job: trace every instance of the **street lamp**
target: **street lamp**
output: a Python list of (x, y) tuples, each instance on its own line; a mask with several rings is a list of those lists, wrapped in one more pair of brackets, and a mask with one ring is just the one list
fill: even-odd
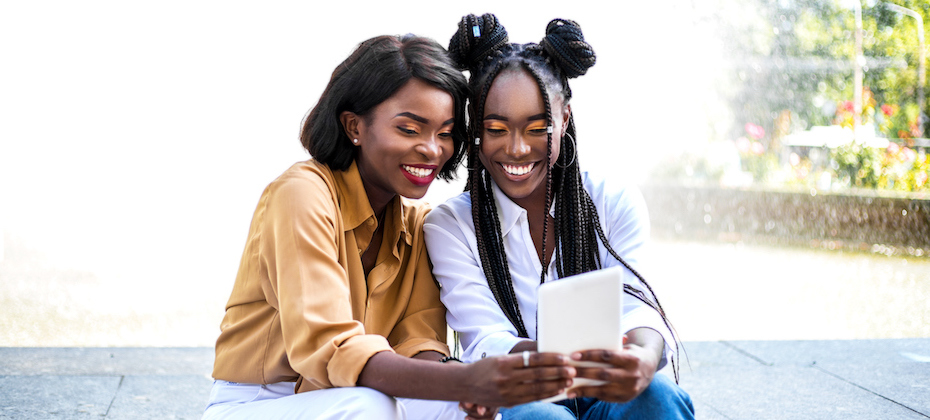
[(918, 96), (917, 100), (919, 109), (919, 123), (920, 135), (923, 136), (923, 119), (925, 100), (924, 88), (926, 80), (925, 61), (925, 56), (923, 20), (922, 16), (916, 11), (894, 4), (885, 2), (884, 4), (891, 10), (915, 18), (917, 25), (919, 47), (918, 62)]

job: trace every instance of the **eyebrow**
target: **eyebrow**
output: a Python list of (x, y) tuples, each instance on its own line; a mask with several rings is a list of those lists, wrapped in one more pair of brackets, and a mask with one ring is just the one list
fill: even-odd
[[(414, 120), (421, 123), (426, 124), (430, 123), (428, 119), (415, 114), (410, 112), (403, 112), (396, 115), (394, 117), (406, 117)], [(454, 118), (451, 118), (443, 122), (442, 126), (454, 124), (455, 120)]]
[(412, 119), (421, 123), (425, 124), (429, 123), (429, 120), (425, 118), (410, 112), (402, 112), (394, 116), (397, 117), (406, 117)]
[[(492, 120), (509, 121), (509, 118), (496, 114), (490, 114), (485, 116), (484, 120)], [(544, 120), (548, 119), (545, 113), (542, 113), (531, 116), (527, 119), (529, 121)]]

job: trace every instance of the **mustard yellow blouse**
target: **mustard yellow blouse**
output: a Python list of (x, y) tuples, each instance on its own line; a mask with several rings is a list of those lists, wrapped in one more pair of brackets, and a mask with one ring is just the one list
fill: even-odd
[(390, 351), (409, 357), (429, 349), (447, 355), (445, 313), (427, 256), (422, 228), (427, 206), (397, 196), (386, 209), (384, 235), (376, 263), (366, 282), (360, 255), (367, 248), (378, 223), (366, 195), (355, 162), (347, 171), (334, 171), (313, 159), (293, 165), (265, 189), (253, 217), (246, 245), (216, 345), (214, 378), (234, 382), (264, 384), (295, 380), (297, 392), (334, 387), (354, 386), (368, 359), (377, 352)]

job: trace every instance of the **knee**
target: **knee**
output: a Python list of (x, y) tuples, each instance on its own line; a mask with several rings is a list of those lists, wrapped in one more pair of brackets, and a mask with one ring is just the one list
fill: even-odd
[(657, 374), (653, 379), (649, 387), (635, 400), (639, 403), (655, 407), (662, 407), (666, 410), (687, 415), (685, 418), (689, 418), (693, 416), (694, 411), (692, 402), (690, 396), (672, 380), (666, 376)]
[(533, 402), (499, 410), (503, 420), (555, 420), (570, 419), (574, 420), (574, 416), (566, 407), (556, 404), (545, 402)]
[[(314, 401), (308, 401), (300, 406), (314, 413), (314, 417), (343, 420), (360, 419), (378, 419), (405, 420), (407, 416), (402, 404), (393, 397), (370, 388), (360, 387), (333, 388), (317, 391), (311, 391), (306, 394), (321, 393), (327, 393), (316, 397), (325, 397), (325, 404), (319, 404)], [(302, 414), (294, 418), (300, 418)]]
[[(346, 419), (363, 418), (405, 419), (406, 415), (402, 405), (394, 398), (383, 393), (370, 388), (362, 387), (351, 388), (352, 392), (343, 399), (341, 404), (337, 407), (332, 407), (339, 411), (343, 411)], [(333, 418), (341, 418), (337, 414)]]

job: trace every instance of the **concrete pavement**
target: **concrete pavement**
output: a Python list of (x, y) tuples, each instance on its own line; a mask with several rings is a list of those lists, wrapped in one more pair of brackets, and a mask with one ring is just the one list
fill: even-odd
[[(721, 341), (684, 343), (688, 359), (681, 367), (681, 384), (694, 399), (698, 420), (730, 419), (930, 419), (930, 338), (909, 339), (798, 341)], [(9, 348), (0, 348), (0, 419), (198, 419), (203, 409), (211, 386), (213, 348)]]

